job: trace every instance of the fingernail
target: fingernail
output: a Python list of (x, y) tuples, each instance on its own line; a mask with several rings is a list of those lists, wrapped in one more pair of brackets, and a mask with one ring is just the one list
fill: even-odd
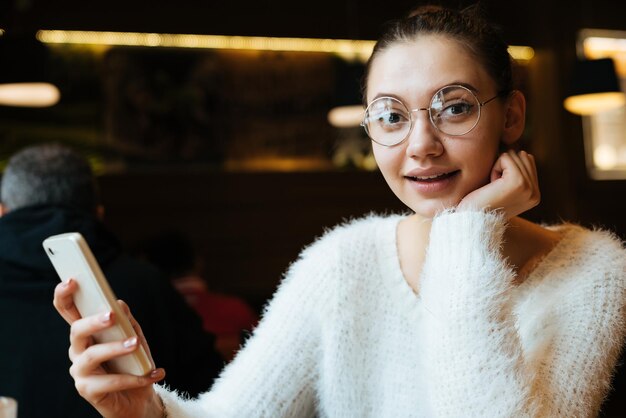
[(161, 369), (156, 369), (152, 371), (151, 370), (149, 377), (152, 378), (156, 378), (160, 376), (162, 372)]
[(105, 312), (101, 317), (101, 322), (106, 323), (110, 321), (111, 319), (111, 312)]
[(71, 280), (72, 280), (71, 278), (67, 280), (62, 282), (62, 286), (63, 288), (67, 288), (69, 285)]
[(123, 346), (126, 348), (130, 348), (135, 346), (137, 343), (137, 337), (132, 337), (130, 338), (129, 338), (123, 342)]

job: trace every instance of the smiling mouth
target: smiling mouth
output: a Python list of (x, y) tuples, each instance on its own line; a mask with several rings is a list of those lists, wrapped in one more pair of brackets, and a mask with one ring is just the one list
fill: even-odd
[(429, 176), (405, 176), (408, 180), (422, 182), (434, 182), (450, 178), (454, 176), (460, 172), (460, 170), (456, 170), (451, 172), (438, 174)]

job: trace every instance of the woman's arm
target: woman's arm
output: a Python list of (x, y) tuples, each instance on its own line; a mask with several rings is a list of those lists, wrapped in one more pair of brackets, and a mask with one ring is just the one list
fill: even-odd
[(509, 295), (514, 272), (506, 267), (499, 250), (505, 226), (503, 217), (494, 213), (475, 211), (463, 211), (455, 213), (445, 213), (435, 218), (432, 226), (427, 258), (425, 263), (421, 291), (421, 295), (428, 317), (425, 328), (427, 378), (433, 416), (440, 417), (464, 416), (469, 417), (512, 417), (533, 416), (529, 413), (533, 406), (531, 399), (532, 375), (524, 372), (523, 354), (513, 319)]
[(331, 305), (334, 252), (326, 249), (321, 241), (303, 252), (301, 258), (292, 266), (268, 307), (263, 318), (253, 335), (236, 358), (223, 372), (210, 391), (195, 400), (188, 400), (160, 387), (156, 387), (160, 400), (151, 384), (163, 378), (161, 370), (151, 377), (107, 374), (101, 364), (106, 360), (132, 351), (134, 347), (125, 347), (123, 343), (93, 344), (92, 335), (99, 330), (109, 326), (113, 322), (101, 316), (79, 319), (71, 301), (71, 291), (60, 287), (55, 294), (55, 305), (64, 318), (72, 324), (70, 357), (73, 363), (72, 374), (81, 395), (91, 403), (104, 417), (162, 417), (161, 400), (163, 401), (169, 418), (208, 416), (221, 417), (304, 417), (314, 415), (315, 386), (319, 348), (321, 343), (320, 325)]
[(303, 252), (300, 258), (289, 270), (286, 277), (266, 309), (261, 321), (244, 347), (224, 370), (209, 393), (203, 394), (196, 400), (187, 400), (161, 388), (156, 388), (164, 401), (170, 418), (206, 416), (223, 418), (238, 417), (307, 417), (315, 415), (315, 395), (321, 342), (321, 327), (330, 308), (333, 295), (333, 252), (323, 245), (323, 240)]

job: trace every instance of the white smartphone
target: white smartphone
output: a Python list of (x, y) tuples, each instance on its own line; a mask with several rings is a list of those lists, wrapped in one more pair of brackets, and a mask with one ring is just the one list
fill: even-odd
[[(78, 282), (78, 288), (74, 295), (74, 302), (80, 314), (84, 317), (100, 313), (113, 312), (115, 325), (94, 335), (94, 340), (99, 343), (121, 341), (136, 335), (128, 318), (119, 305), (115, 296), (102, 271), (87, 243), (80, 233), (72, 232), (49, 237), (42, 242), (45, 251), (61, 280), (65, 281), (71, 278)], [(142, 376), (150, 372), (155, 367), (143, 347), (140, 343), (138, 348), (132, 353), (114, 359), (106, 363), (107, 370), (114, 373), (124, 373)]]

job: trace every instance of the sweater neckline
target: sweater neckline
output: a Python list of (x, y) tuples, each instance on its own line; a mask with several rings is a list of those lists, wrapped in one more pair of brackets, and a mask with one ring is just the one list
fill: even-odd
[(551, 250), (536, 262), (532, 269), (521, 283), (515, 286), (520, 291), (529, 286), (534, 282), (544, 277), (548, 272), (552, 270), (551, 266), (557, 261), (562, 254), (571, 254), (576, 250), (573, 246), (575, 239), (584, 229), (577, 225), (569, 223), (552, 225), (541, 225), (552, 231), (561, 233), (561, 237)]
[[(388, 286), (397, 289), (398, 293), (402, 294), (406, 303), (414, 304), (421, 301), (420, 295), (411, 288), (405, 277), (400, 264), (397, 242), (399, 222), (409, 215), (394, 215), (389, 217), (379, 227), (377, 233), (377, 252), (379, 259), (379, 269), (382, 277)], [(546, 274), (546, 269), (550, 270), (549, 267), (570, 244), (576, 232), (582, 231), (582, 227), (569, 223), (553, 225), (541, 225), (553, 231), (562, 232), (562, 236), (549, 252), (542, 257), (528, 274), (523, 282), (515, 286), (521, 290)]]
[(377, 253), (379, 257), (378, 264), (381, 276), (385, 284), (402, 296), (404, 303), (411, 306), (416, 306), (421, 300), (420, 295), (413, 290), (408, 283), (401, 268), (397, 243), (397, 233), (399, 222), (409, 215), (394, 215), (385, 219), (378, 229), (376, 242), (378, 247)]

